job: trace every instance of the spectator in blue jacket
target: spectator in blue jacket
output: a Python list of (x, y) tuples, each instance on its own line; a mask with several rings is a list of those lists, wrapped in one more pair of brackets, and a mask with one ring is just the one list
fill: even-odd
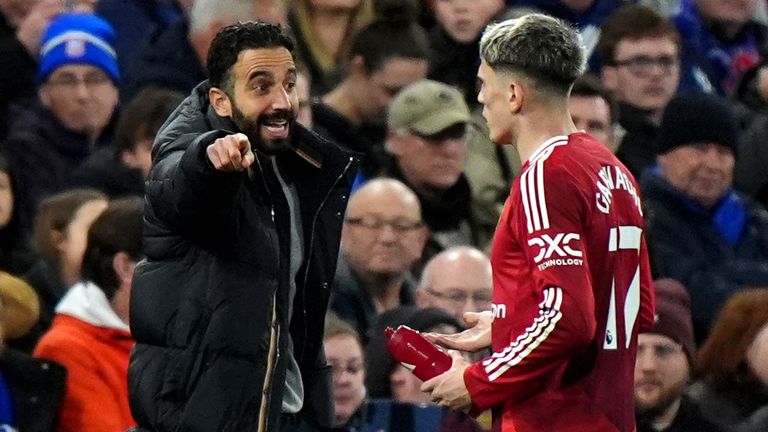
[(691, 297), (693, 318), (697, 340), (703, 340), (716, 313), (728, 297), (747, 286), (768, 286), (768, 211), (732, 188), (738, 131), (733, 110), (727, 102), (714, 95), (693, 94), (675, 97), (664, 112), (657, 142), (658, 166), (648, 170), (641, 183), (646, 201), (650, 245), (660, 277), (670, 277), (680, 281), (688, 288)]
[(724, 1), (720, 0), (683, 0), (678, 14), (672, 18), (684, 40), (681, 89), (711, 92), (729, 96), (734, 93), (746, 73), (760, 63), (764, 56), (764, 46), (768, 40), (768, 28), (754, 20), (753, 16), (757, 6), (757, 0)]

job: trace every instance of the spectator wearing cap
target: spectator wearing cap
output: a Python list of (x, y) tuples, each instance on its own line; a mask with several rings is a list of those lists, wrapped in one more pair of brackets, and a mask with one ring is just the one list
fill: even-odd
[(51, 22), (42, 39), (38, 77), (40, 84), (37, 99), (32, 103), (12, 107), (9, 134), (3, 148), (11, 166), (17, 174), (20, 189), (19, 204), (23, 220), (31, 222), (38, 203), (44, 198), (72, 186), (72, 172), (97, 148), (108, 145), (112, 138), (112, 125), (118, 101), (120, 76), (112, 43), (115, 34), (107, 22), (92, 14), (61, 14)]
[(483, 248), (491, 238), (494, 226), (480, 224), (477, 220), (472, 198), (470, 184), (464, 172), (467, 152), (468, 125), (471, 119), (469, 109), (461, 93), (456, 88), (431, 80), (421, 80), (406, 87), (395, 97), (388, 111), (388, 133), (386, 149), (392, 157), (386, 174), (402, 181), (413, 189), (419, 198), (425, 223), (431, 232), (419, 269), (430, 258), (441, 251), (453, 246), (466, 245)]
[(696, 349), (690, 311), (690, 302), (688, 293), (680, 283), (671, 279), (659, 279), (654, 282), (656, 297), (656, 321), (651, 331), (638, 335), (638, 349), (635, 370), (635, 398), (638, 432), (682, 432), (686, 431), (709, 432), (718, 432), (722, 430), (706, 420), (697, 405), (683, 393), (691, 380), (696, 354)]
[(728, 297), (746, 286), (768, 286), (768, 212), (733, 189), (732, 184), (738, 134), (734, 113), (728, 103), (715, 96), (702, 93), (677, 96), (667, 106), (662, 119), (657, 144), (657, 167), (650, 169), (642, 179), (641, 186), (646, 201), (650, 247), (654, 254), (657, 274), (662, 277), (670, 277), (680, 281), (687, 287), (691, 295), (693, 320), (697, 342), (705, 338), (714, 315)]

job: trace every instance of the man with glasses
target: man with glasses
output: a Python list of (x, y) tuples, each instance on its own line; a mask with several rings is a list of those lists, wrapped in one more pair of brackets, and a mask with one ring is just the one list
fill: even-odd
[(464, 246), (458, 246), (446, 250), (433, 257), (426, 265), (423, 271), (416, 295), (416, 304), (420, 307), (439, 307), (452, 313), (458, 321), (463, 323), (465, 313), (477, 313), (491, 309), (492, 297), (492, 279), (491, 264), (489, 258), (476, 248)]
[(341, 257), (338, 264), (331, 301), (331, 309), (340, 317), (353, 325), (364, 339), (370, 336), (367, 332), (379, 314), (399, 306), (413, 304), (415, 283), (409, 269), (421, 258), (428, 232), (422, 220), (419, 201), (413, 191), (399, 181), (393, 179), (377, 178), (368, 182), (358, 189), (350, 198), (342, 230), (341, 245)]
[(616, 154), (636, 178), (640, 178), (643, 170), (655, 162), (654, 143), (664, 107), (676, 93), (680, 79), (680, 38), (676, 29), (668, 20), (650, 8), (632, 5), (620, 9), (604, 21), (598, 47), (602, 61), (601, 77), (606, 88), (612, 92), (619, 103), (619, 123), (626, 132), (619, 145)]
[(28, 105), (14, 106), (9, 114), (9, 134), (3, 149), (16, 173), (20, 189), (25, 192), (18, 197), (23, 221), (31, 221), (38, 203), (47, 196), (71, 187), (75, 169), (88, 158), (95, 148), (108, 145), (112, 138), (112, 123), (115, 113), (119, 94), (117, 86), (121, 80), (113, 47), (114, 31), (106, 21), (92, 14), (66, 14), (59, 16), (51, 22), (41, 42), (38, 78), (40, 85), (37, 99)]
[(691, 379), (691, 372), (695, 363), (696, 350), (690, 308), (690, 301), (687, 291), (680, 283), (672, 279), (660, 279), (653, 282), (656, 295), (656, 320), (652, 330), (638, 335), (638, 349), (635, 367), (635, 397), (638, 432), (670, 432), (681, 431), (716, 432), (721, 430), (706, 420), (702, 415), (698, 406), (683, 394)]
[(478, 222), (472, 199), (470, 185), (464, 172), (467, 152), (467, 131), (471, 119), (469, 109), (461, 93), (454, 87), (431, 80), (421, 80), (406, 87), (396, 96), (389, 109), (386, 149), (392, 157), (387, 175), (400, 180), (413, 189), (418, 197), (426, 224), (431, 233), (420, 269), (427, 260), (441, 251), (453, 246), (470, 245), (483, 248), (491, 238), (495, 226), (486, 226)]

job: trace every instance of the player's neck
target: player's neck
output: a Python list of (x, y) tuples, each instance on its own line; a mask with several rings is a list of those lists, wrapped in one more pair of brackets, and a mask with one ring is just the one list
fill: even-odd
[(521, 160), (524, 164), (539, 146), (551, 138), (556, 136), (567, 135), (578, 131), (572, 120), (567, 108), (563, 109), (558, 109), (540, 110), (528, 114), (525, 118), (521, 119), (519, 131), (516, 142), (516, 146)]

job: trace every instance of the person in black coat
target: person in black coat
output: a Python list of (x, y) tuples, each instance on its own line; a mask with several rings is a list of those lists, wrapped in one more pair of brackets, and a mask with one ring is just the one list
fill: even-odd
[(31, 287), (23, 281), (0, 271), (0, 431), (53, 432), (57, 430), (57, 420), (65, 391), (66, 369), (55, 362), (33, 358), (27, 354), (6, 346), (4, 342), (25, 335), (38, 317), (38, 299)]
[(323, 429), (332, 426), (331, 374), (322, 352), (323, 323), (339, 250), (340, 231), (349, 191), (359, 164), (358, 156), (329, 142), (295, 122), (298, 109), (293, 43), (280, 26), (250, 21), (225, 27), (213, 38), (208, 57), (209, 80), (200, 84), (161, 128), (153, 148), (153, 166), (147, 186), (144, 239), (146, 259), (137, 266), (133, 280), (130, 311), (131, 331), (137, 342), (131, 357), (128, 381), (132, 413), (140, 428), (157, 432), (184, 430), (218, 431), (289, 430), (301, 422)]
[(15, 173), (21, 192), (17, 198), (25, 228), (30, 229), (38, 204), (47, 197), (73, 187), (72, 174), (89, 156), (94, 150), (107, 145), (111, 142), (119, 95), (117, 87), (121, 79), (111, 44), (115, 33), (108, 23), (95, 15), (86, 13), (69, 13), (60, 15), (53, 19), (42, 40), (43, 47), (37, 77), (41, 84), (37, 98), (12, 105), (9, 109), (9, 133), (1, 147)]

